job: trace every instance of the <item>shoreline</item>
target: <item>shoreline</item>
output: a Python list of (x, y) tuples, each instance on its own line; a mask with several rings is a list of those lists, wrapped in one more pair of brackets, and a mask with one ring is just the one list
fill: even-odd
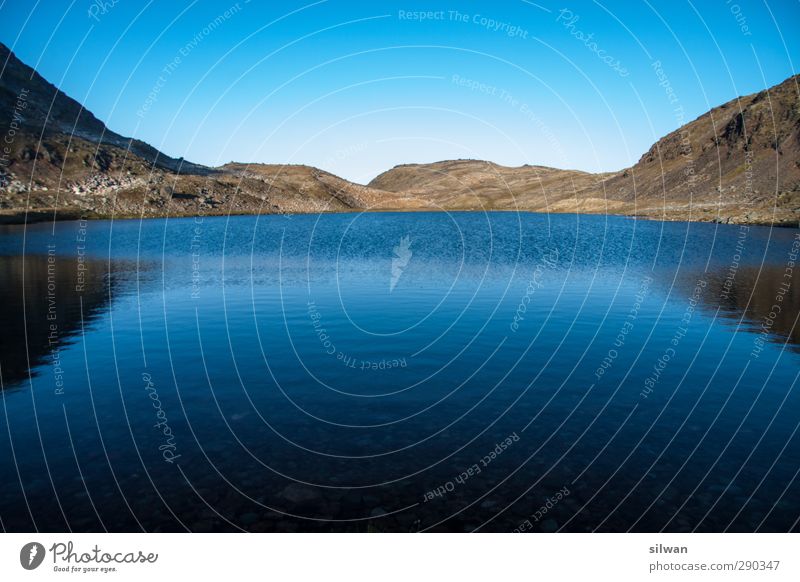
[(26, 211), (0, 211), (0, 226), (23, 226), (36, 224), (88, 220), (96, 221), (178, 219), (193, 218), (200, 216), (206, 218), (240, 216), (295, 216), (333, 214), (357, 214), (370, 212), (401, 213), (433, 212), (444, 213), (492, 213), (549, 214), (563, 215), (572, 214), (583, 216), (609, 216), (640, 220), (714, 224), (735, 226), (740, 225), (795, 229), (800, 229), (800, 221), (728, 221), (713, 216), (688, 218), (677, 213), (671, 215), (657, 216), (650, 214), (630, 214), (606, 212), (584, 212), (544, 211), (520, 209), (488, 209), (484, 210), (468, 209), (416, 208), (389, 208), (361, 209), (297, 212), (225, 212), (183, 213), (152, 215), (138, 215), (122, 213), (115, 215), (108, 215), (92, 213), (83, 213), (67, 209), (61, 210), (51, 208)]

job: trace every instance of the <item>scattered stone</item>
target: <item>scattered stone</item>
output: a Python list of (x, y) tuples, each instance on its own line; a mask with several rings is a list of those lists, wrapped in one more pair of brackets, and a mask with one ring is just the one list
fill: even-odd
[(255, 524), (259, 519), (258, 515), (252, 512), (249, 512), (242, 515), (240, 519), (241, 523), (246, 526)]
[(292, 483), (285, 488), (281, 494), (281, 497), (294, 504), (299, 505), (312, 502), (317, 500), (321, 497), (319, 492), (315, 489), (305, 485), (297, 483)]
[(550, 533), (556, 532), (559, 528), (557, 521), (553, 519), (545, 519), (541, 524), (540, 530), (543, 532)]

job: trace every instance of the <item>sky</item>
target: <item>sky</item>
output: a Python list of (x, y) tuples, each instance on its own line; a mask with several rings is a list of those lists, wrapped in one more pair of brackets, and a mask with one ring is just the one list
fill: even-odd
[(362, 184), (395, 165), (464, 158), (484, 159), (511, 166), (530, 164), (592, 171), (613, 171), (632, 165), (659, 138), (725, 101), (766, 88), (794, 75), (800, 62), (800, 1), (716, 0), (531, 2), (524, 0), (440, 2), (266, 1), (0, 0), (0, 41), (118, 133), (147, 141), (169, 155), (213, 166), (231, 162), (311, 164)]

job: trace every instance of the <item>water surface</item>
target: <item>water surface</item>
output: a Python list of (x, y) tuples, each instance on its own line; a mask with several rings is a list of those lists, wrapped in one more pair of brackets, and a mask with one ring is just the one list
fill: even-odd
[(798, 528), (800, 489), (798, 312), (797, 230), (632, 220), (619, 217), (498, 213), (369, 213), (355, 214), (71, 222), (0, 228), (2, 412), (0, 416), (0, 519), (5, 530), (92, 531), (296, 531), (514, 531), (785, 531)]

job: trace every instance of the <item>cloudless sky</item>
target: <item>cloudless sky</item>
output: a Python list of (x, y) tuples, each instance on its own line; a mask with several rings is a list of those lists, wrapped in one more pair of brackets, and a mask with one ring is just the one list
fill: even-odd
[[(796, 1), (682, 1), (528, 2), (524, 0), (407, 2), (208, 0), (191, 2), (114, 0), (7, 0), (0, 5), (0, 39), (23, 60), (121, 134), (145, 140), (170, 155), (214, 166), (230, 161), (311, 164), (362, 183), (397, 164), (460, 158), (488, 159), (505, 165), (535, 164), (592, 171), (613, 171), (634, 164), (655, 140), (680, 126), (679, 105), (687, 122), (725, 101), (772, 86), (795, 74), (800, 58), (800, 3)], [(433, 18), (419, 21), (408, 14), (433, 11)], [(667, 82), (675, 94), (671, 101), (664, 87)], [(660, 61), (661, 78), (652, 64)]]

